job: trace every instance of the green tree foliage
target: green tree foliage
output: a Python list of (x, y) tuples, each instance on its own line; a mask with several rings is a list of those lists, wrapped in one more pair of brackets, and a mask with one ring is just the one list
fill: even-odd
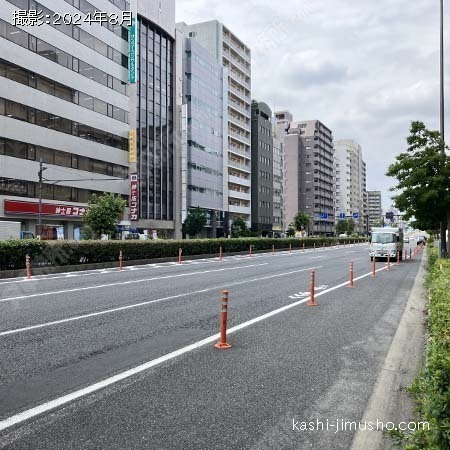
[(241, 218), (237, 218), (233, 220), (231, 228), (231, 233), (233, 238), (245, 237), (249, 235), (249, 231), (247, 225), (243, 219)]
[(204, 213), (200, 207), (195, 207), (197, 208), (190, 209), (185, 220), (183, 224), (183, 231), (189, 235), (190, 237), (194, 237), (201, 232), (203, 228), (207, 223), (207, 219)]
[(93, 194), (88, 203), (87, 211), (83, 218), (84, 223), (89, 226), (97, 239), (104, 235), (110, 236), (114, 233), (126, 206), (126, 201), (112, 193), (104, 193), (100, 195)]
[(294, 237), (295, 235), (295, 230), (293, 226), (291, 226), (287, 229), (286, 233), (287, 237)]
[(311, 219), (311, 215), (302, 212), (298, 212), (294, 218), (293, 223), (294, 228), (298, 231), (300, 231), (307, 230), (309, 227)]
[(340, 219), (336, 224), (336, 234), (338, 235), (342, 234), (346, 234), (348, 230), (348, 221), (345, 219)]
[[(450, 161), (445, 152), (449, 148), (445, 146), (443, 150), (439, 131), (429, 131), (422, 122), (416, 121), (411, 124), (410, 134), (407, 139), (408, 149), (396, 156), (396, 162), (389, 167), (387, 175), (397, 179), (397, 184), (392, 190), (399, 193), (393, 197), (396, 208), (404, 213), (404, 219), (408, 221), (411, 217), (415, 217), (414, 227), (421, 229), (438, 229), (441, 225), (441, 247), (445, 252), (446, 246), (445, 227), (446, 222), (449, 227), (450, 219)], [(446, 251), (450, 253), (450, 248)]]
[(352, 234), (354, 232), (355, 228), (355, 222), (353, 218), (349, 218), (347, 221), (347, 230), (348, 234)]

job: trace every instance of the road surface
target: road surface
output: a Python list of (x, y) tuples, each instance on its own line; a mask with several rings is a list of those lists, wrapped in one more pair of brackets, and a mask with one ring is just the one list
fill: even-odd
[[(337, 431), (332, 426), (337, 420), (356, 421), (361, 418), (402, 314), (419, 267), (419, 257), (404, 262), (388, 271), (384, 262), (377, 262), (377, 276), (372, 279), (367, 244), (338, 248), (238, 256), (191, 261), (130, 267), (121, 272), (112, 269), (35, 277), (30, 280), (0, 280), (0, 449), (122, 449), (349, 449), (353, 431)], [(218, 338), (222, 288), (229, 290), (229, 350), (216, 350), (213, 345)], [(298, 431), (301, 422), (319, 421), (325, 425), (328, 419), (329, 431)], [(307, 306), (311, 269), (316, 274), (316, 307)], [(348, 288), (350, 261), (354, 263), (355, 289)]]

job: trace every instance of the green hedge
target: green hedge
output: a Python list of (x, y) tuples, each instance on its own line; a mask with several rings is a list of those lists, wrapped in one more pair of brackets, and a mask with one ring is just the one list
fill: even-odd
[(410, 387), (410, 391), (416, 398), (418, 421), (430, 423), (430, 431), (424, 430), (416, 431), (409, 435), (399, 435), (399, 445), (406, 450), (450, 450), (450, 260), (436, 259), (437, 251), (433, 248), (429, 253), (429, 274), (427, 279), (430, 295), (427, 326), (429, 335), (426, 346), (424, 366)]
[[(262, 250), (270, 250), (273, 246), (277, 249), (287, 249), (291, 244), (293, 249), (298, 249), (303, 247), (310, 248), (315, 244), (319, 247), (339, 243), (338, 239), (329, 238), (297, 239), (240, 238), (236, 239), (171, 240), (145, 241), (56, 241), (18, 240), (0, 241), (0, 270), (25, 269), (25, 257), (27, 253), (31, 256), (32, 266), (58, 266), (110, 262), (118, 261), (119, 251), (123, 251), (124, 260), (136, 260), (177, 257), (179, 248), (182, 248), (183, 256), (200, 255), (213, 255), (218, 254), (221, 245), (224, 254), (244, 251), (248, 251), (251, 244), (255, 251)], [(364, 242), (362, 238), (340, 239), (340, 242)]]

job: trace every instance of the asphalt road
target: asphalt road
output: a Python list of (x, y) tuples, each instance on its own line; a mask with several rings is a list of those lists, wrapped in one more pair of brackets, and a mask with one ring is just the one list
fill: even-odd
[[(384, 262), (377, 262), (377, 276), (372, 279), (367, 244), (337, 248), (232, 257), (185, 262), (181, 265), (170, 263), (132, 267), (120, 272), (116, 269), (36, 277), (31, 280), (0, 280), (0, 449), (253, 449), (348, 449), (354, 432), (316, 431), (297, 431), (292, 424), (320, 420), (332, 424), (341, 419), (352, 421), (361, 418), (401, 316), (418, 270), (419, 257), (404, 262), (388, 271)], [(222, 289), (229, 289), (229, 350), (217, 350), (213, 346), (217, 339)], [(316, 274), (316, 307), (306, 306), (312, 268)], [(356, 288), (347, 288), (350, 262), (354, 263)]]

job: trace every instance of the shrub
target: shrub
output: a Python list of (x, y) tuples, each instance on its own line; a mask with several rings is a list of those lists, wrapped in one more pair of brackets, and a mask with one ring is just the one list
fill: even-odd
[[(330, 238), (282, 239), (256, 238), (237, 238), (235, 239), (214, 239), (138, 241), (131, 240), (123, 241), (54, 241), (22, 240), (0, 241), (0, 270), (25, 269), (25, 255), (30, 254), (33, 266), (61, 266), (94, 263), (114, 262), (118, 260), (120, 250), (123, 251), (124, 260), (138, 260), (162, 258), (175, 258), (178, 254), (178, 250), (181, 246), (184, 256), (203, 255), (217, 255), (221, 246), (224, 253), (231, 253), (248, 251), (251, 245), (256, 250), (270, 250), (273, 246), (277, 249), (287, 249), (291, 244), (293, 249), (299, 249), (305, 244), (306, 249), (315, 246), (328, 246), (332, 243), (338, 243), (337, 239)], [(346, 239), (346, 242), (361, 242), (365, 239)]]

